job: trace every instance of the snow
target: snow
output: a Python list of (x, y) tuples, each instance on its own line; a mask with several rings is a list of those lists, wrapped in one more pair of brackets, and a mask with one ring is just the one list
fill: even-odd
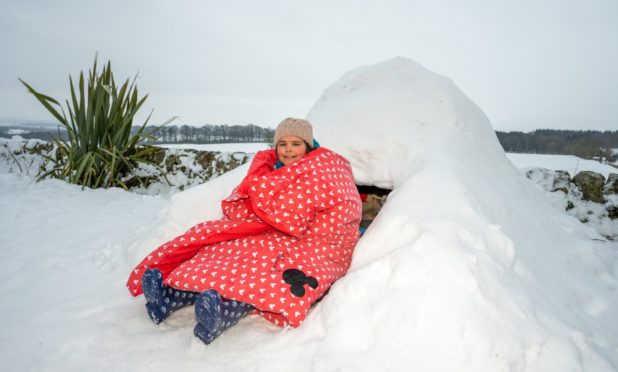
[(384, 208), (358, 244), (351, 269), (313, 309), (300, 328), (276, 328), (256, 315), (247, 317), (207, 347), (192, 335), (194, 323), (192, 308), (182, 309), (158, 327), (150, 322), (141, 297), (133, 299), (123, 286), (130, 270), (147, 252), (198, 222), (220, 216), (219, 201), (244, 177), (248, 164), (170, 198), (127, 193), (120, 190), (85, 190), (57, 181), (32, 182), (28, 177), (0, 171), (1, 234), (4, 238), (0, 264), (6, 281), (0, 290), (1, 309), (0, 362), (5, 370), (240, 371), (384, 371), (395, 370), (436, 371), (614, 371), (618, 369), (618, 244), (601, 240), (597, 232), (557, 209), (513, 166), (501, 149), (487, 117), (449, 80), (407, 59), (397, 58), (351, 71), (327, 88), (308, 114), (320, 143), (349, 158), (359, 183), (394, 188)]

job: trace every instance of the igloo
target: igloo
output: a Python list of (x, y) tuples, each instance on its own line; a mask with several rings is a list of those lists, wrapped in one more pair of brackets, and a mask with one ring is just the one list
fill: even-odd
[[(393, 189), (382, 209), (357, 246), (350, 273), (336, 283), (298, 329), (275, 329), (249, 317), (210, 346), (205, 357), (212, 366), (236, 370), (247, 368), (272, 371), (374, 371), (378, 370), (453, 371), (615, 371), (618, 367), (618, 339), (617, 252), (599, 240), (598, 235), (550, 205), (508, 161), (485, 114), (447, 78), (431, 72), (410, 59), (397, 58), (352, 70), (328, 87), (307, 115), (322, 146), (335, 150), (350, 160), (358, 184)], [(169, 215), (170, 236), (197, 222), (219, 216), (218, 203), (245, 174), (246, 165), (174, 198)]]

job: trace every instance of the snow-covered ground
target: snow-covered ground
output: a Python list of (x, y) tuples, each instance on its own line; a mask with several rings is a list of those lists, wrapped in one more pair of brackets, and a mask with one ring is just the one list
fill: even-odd
[(351, 161), (358, 182), (395, 188), (384, 207), (357, 246), (352, 268), (313, 309), (301, 328), (276, 328), (257, 316), (248, 316), (207, 347), (192, 335), (194, 320), (191, 308), (183, 309), (157, 327), (149, 321), (142, 298), (132, 298), (124, 287), (129, 270), (150, 250), (202, 220), (220, 217), (219, 202), (244, 175), (246, 164), (207, 183), (169, 197), (139, 195), (118, 190), (86, 190), (57, 181), (32, 182), (30, 178), (0, 169), (0, 234), (3, 238), (0, 260), (4, 283), (0, 290), (0, 366), (7, 371), (403, 371), (557, 371), (618, 371), (618, 245), (600, 241), (598, 233), (557, 209), (507, 160), (485, 115), (447, 79), (434, 74), (411, 61), (399, 58), (349, 72), (327, 89), (308, 115), (322, 144), (343, 154)]

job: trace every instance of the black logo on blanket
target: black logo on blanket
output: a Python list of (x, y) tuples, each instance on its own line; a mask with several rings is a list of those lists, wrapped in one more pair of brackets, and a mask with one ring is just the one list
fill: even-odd
[(293, 295), (297, 297), (301, 297), (305, 295), (305, 291), (304, 284), (308, 284), (311, 288), (316, 289), (318, 286), (318, 280), (314, 277), (310, 276), (306, 276), (301, 270), (295, 269), (288, 269), (283, 272), (283, 278), (285, 282), (291, 285), (290, 290)]

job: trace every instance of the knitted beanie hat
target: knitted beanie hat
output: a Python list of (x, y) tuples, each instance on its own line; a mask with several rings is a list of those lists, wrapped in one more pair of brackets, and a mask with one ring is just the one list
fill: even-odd
[(294, 118), (288, 117), (281, 122), (278, 126), (275, 131), (274, 138), (274, 142), (275, 146), (281, 138), (292, 135), (298, 137), (302, 139), (308, 144), (310, 148), (313, 148), (313, 139), (312, 126), (310, 122), (304, 119)]

